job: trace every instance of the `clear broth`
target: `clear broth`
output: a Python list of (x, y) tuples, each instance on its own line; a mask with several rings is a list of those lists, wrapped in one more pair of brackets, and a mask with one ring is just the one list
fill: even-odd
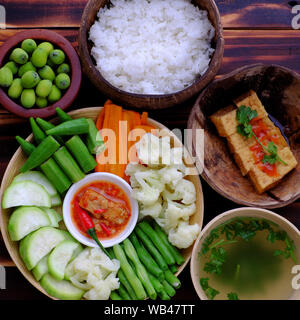
[[(210, 251), (205, 255), (200, 257), (200, 272), (201, 278), (209, 278), (209, 286), (220, 292), (214, 299), (217, 300), (228, 300), (227, 294), (232, 292), (237, 293), (240, 300), (285, 300), (290, 298), (293, 292), (291, 284), (292, 277), (291, 270), (295, 263), (291, 258), (287, 259), (281, 256), (273, 256), (274, 250), (285, 250), (285, 245), (284, 241), (276, 241), (273, 243), (267, 240), (268, 232), (265, 230), (257, 232), (253, 239), (247, 242), (239, 238), (237, 242), (223, 246), (227, 253), (227, 257), (224, 263), (221, 275), (212, 274), (208, 273), (203, 270), (205, 263), (209, 261)], [(225, 239), (222, 234), (218, 240)]]

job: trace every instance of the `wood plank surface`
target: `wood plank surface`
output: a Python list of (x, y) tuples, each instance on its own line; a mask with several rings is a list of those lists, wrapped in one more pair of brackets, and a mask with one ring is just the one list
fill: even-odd
[[(39, 27), (52, 28), (62, 27), (64, 28), (77, 27), (80, 25), (81, 15), (87, 0), (76, 0), (70, 1), (62, 0), (56, 1), (52, 0), (48, 1), (40, 0), (5, 0), (0, 3), (6, 8), (6, 20), (7, 28), (35, 28)], [(225, 28), (286, 28), (290, 29), (293, 16), (291, 9), (294, 5), (300, 3), (299, 1), (275, 0), (216, 0), (220, 12), (222, 16), (222, 21)]]

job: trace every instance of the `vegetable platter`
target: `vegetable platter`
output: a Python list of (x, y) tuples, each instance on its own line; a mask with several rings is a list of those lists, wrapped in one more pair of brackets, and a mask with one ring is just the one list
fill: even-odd
[[(25, 278), (35, 287), (43, 293), (51, 298), (71, 299), (70, 296), (65, 297), (53, 294), (51, 290), (45, 290), (45, 281), (49, 289), (49, 281), (53, 289), (54, 284), (47, 278), (47, 274), (42, 278), (43, 284), (38, 281), (31, 271), (28, 270), (28, 266), (32, 261), (23, 261), (19, 252), (19, 241), (11, 241), (12, 233), (9, 229), (9, 221), (12, 213), (16, 208), (9, 208), (1, 209), (1, 213), (0, 220), (1, 230), (6, 247), (12, 259)], [(200, 180), (195, 167), (190, 167), (194, 174), (186, 176), (186, 180), (191, 181), (195, 189), (195, 204), (194, 213), (189, 218), (189, 225), (196, 224), (199, 231), (202, 227), (203, 219), (203, 210), (204, 210), (202, 189)], [(28, 158), (20, 147), (15, 153), (10, 161), (3, 178), (1, 188), (1, 196), (2, 200), (5, 192), (15, 178), (20, 175), (20, 170), (24, 165)], [(132, 251), (132, 243), (138, 246), (140, 238), (137, 242), (135, 238), (132, 234), (131, 236), (122, 242), (122, 246), (119, 246), (117, 251), (105, 247), (104, 252), (109, 252), (110, 256), (119, 255), (118, 249), (120, 249), (128, 254), (133, 256), (133, 260), (129, 264), (134, 271), (137, 266), (132, 262), (135, 258), (135, 250)], [(159, 129), (159, 138), (167, 137), (171, 137), (172, 144), (174, 148), (183, 148), (182, 144), (176, 136), (168, 129), (160, 123), (146, 117), (146, 127), (149, 126)], [(80, 109), (69, 113), (67, 116), (76, 119), (82, 118), (91, 119), (95, 122), (99, 121), (99, 117), (102, 107), (94, 107), (90, 108)], [(173, 269), (176, 278), (186, 266), (191, 256), (193, 246), (191, 243), (187, 248), (178, 250), (183, 258), (180, 265)], [(67, 241), (73, 238), (69, 234), (65, 242), (70, 246), (74, 245), (73, 250), (78, 250), (74, 244), (79, 242)], [(66, 228), (61, 217), (57, 230)], [(117, 299), (120, 298), (116, 291), (112, 290), (113, 294), (109, 297)], [(191, 163), (190, 155), (185, 154), (184, 162)], [(162, 231), (158, 225), (151, 223), (155, 231)], [(57, 212), (62, 213), (62, 205), (54, 207)], [(33, 142), (34, 138), (32, 134), (25, 140), (28, 142)], [(169, 299), (174, 293), (174, 288), (168, 288), (171, 290)], [(52, 228), (47, 226), (36, 230), (33, 233), (43, 229)], [(59, 124), (58, 119), (54, 119), (52, 124)], [(138, 221), (138, 226), (148, 229)], [(55, 257), (54, 251), (60, 246), (56, 246), (51, 255)], [(175, 281), (172, 273), (170, 282)], [(63, 203), (64, 193), (61, 197), (61, 204)], [(48, 257), (48, 266), (50, 267), (51, 263)], [(146, 297), (139, 296), (143, 298), (149, 297), (148, 291)], [(99, 167), (95, 171), (101, 171)], [(20, 184), (28, 181), (21, 181)], [(179, 285), (175, 282), (174, 286)], [(76, 180), (80, 180), (79, 176)], [(152, 298), (156, 297), (156, 293)], [(62, 279), (65, 277), (62, 274)], [(75, 293), (75, 298), (78, 298)], [(80, 297), (84, 296), (81, 293)], [(56, 267), (54, 262), (54, 269)]]

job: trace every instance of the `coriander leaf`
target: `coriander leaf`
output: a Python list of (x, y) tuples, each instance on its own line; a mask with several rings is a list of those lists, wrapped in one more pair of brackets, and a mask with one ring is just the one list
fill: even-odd
[(208, 284), (208, 280), (210, 279), (206, 278), (200, 278), (200, 284), (203, 290), (206, 291), (206, 288), (207, 290), (209, 286)]
[(227, 294), (228, 300), (239, 300), (237, 293), (232, 292)]
[(221, 293), (220, 292), (210, 287), (206, 290), (206, 294), (210, 300), (213, 300), (217, 294)]

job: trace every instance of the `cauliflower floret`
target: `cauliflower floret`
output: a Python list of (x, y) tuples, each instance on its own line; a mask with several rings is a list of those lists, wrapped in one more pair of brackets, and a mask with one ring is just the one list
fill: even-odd
[(171, 243), (172, 244), (178, 248), (187, 248), (192, 245), (195, 240), (200, 232), (200, 228), (198, 224), (189, 225), (189, 223), (185, 221), (181, 221), (177, 227), (176, 229), (171, 229), (169, 232), (168, 238)]
[(184, 173), (183, 172), (179, 170), (177, 166), (167, 166), (159, 170), (159, 174), (161, 178), (162, 181), (166, 184), (174, 185), (184, 177)]
[(144, 135), (143, 136), (137, 144), (136, 142), (136, 146), (138, 157), (143, 164), (152, 165), (158, 165), (160, 160), (160, 140), (157, 136), (150, 134), (152, 133), (148, 133)]
[(152, 205), (148, 205), (140, 204), (139, 217), (139, 219), (141, 219), (147, 216), (150, 216), (155, 219), (156, 218), (158, 218), (162, 210), (162, 201), (160, 197), (159, 200), (155, 203)]
[(196, 207), (194, 203), (190, 204), (191, 205), (186, 205), (175, 202), (168, 199), (164, 204), (164, 210), (162, 214), (162, 217), (157, 218), (158, 222), (159, 225), (167, 232), (171, 229), (177, 228), (176, 227), (181, 220), (183, 220), (188, 221), (190, 216), (194, 214), (196, 209)]
[[(167, 199), (179, 201), (184, 204), (191, 204), (195, 202), (196, 200), (196, 190), (194, 185), (191, 181), (184, 179), (182, 179), (176, 183), (172, 193), (166, 189), (164, 190), (163, 195), (164, 198)], [(169, 186), (173, 187), (173, 183)]]
[(147, 206), (148, 205), (152, 205), (157, 202), (161, 192), (164, 190), (164, 184), (161, 180), (156, 170), (148, 169), (147, 171), (143, 171), (135, 173), (134, 176), (139, 186), (133, 189), (132, 196), (143, 204)]

